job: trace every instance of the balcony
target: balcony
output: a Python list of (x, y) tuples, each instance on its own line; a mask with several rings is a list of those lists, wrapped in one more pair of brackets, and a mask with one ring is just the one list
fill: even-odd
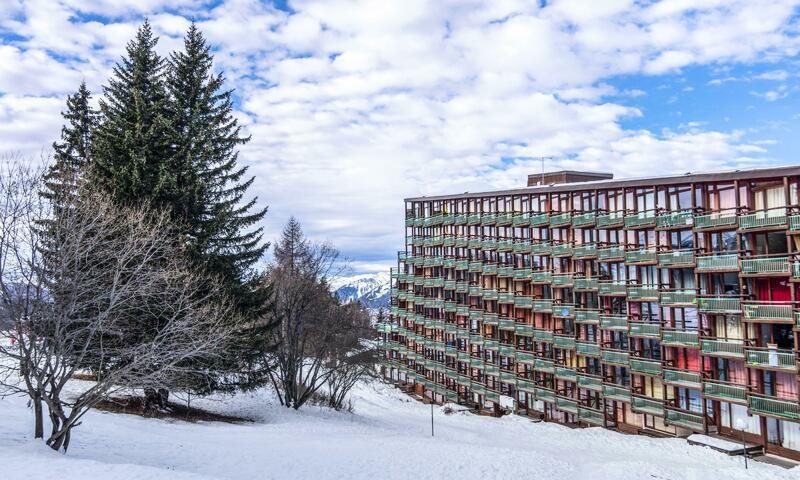
[(482, 272), (483, 268), (483, 263), (480, 261), (474, 261), (469, 263), (469, 269), (468, 267), (469, 272), (479, 273)]
[(455, 263), (455, 269), (458, 270), (468, 270), (469, 266), (469, 261), (465, 260), (457, 260)]
[(514, 244), (514, 240), (500, 240), (497, 244), (497, 250), (500, 252), (508, 252), (513, 251)]
[(498, 290), (490, 289), (484, 289), (483, 292), (483, 297), (485, 301), (494, 301), (498, 300), (499, 295), (497, 291)]
[(601, 362), (607, 364), (612, 364), (624, 366), (628, 366), (630, 356), (628, 352), (616, 350), (601, 350)]
[(597, 255), (597, 250), (595, 244), (585, 244), (581, 245), (578, 245), (573, 248), (573, 258), (578, 259), (582, 259), (595, 258)]
[(507, 266), (498, 266), (497, 271), (497, 276), (500, 277), (513, 277), (514, 273), (514, 268), (513, 266), (509, 266), (505, 265)]
[(595, 357), (600, 357), (600, 347), (595, 343), (590, 343), (578, 341), (576, 344), (576, 353), (579, 355)]
[(625, 247), (617, 245), (616, 246), (612, 246), (600, 248), (597, 249), (597, 257), (599, 261), (608, 262), (624, 261), (625, 257)]
[(665, 414), (663, 401), (656, 399), (637, 395), (633, 395), (631, 399), (631, 407), (634, 412), (643, 413), (663, 417)]
[(603, 395), (606, 399), (611, 400), (619, 401), (627, 403), (631, 403), (631, 393), (629, 388), (617, 385), (603, 383)]
[(795, 421), (800, 420), (800, 407), (796, 399), (791, 400), (763, 395), (754, 394), (750, 394), (748, 398), (748, 410), (751, 413)]
[(737, 224), (736, 210), (727, 210), (701, 215), (696, 215), (694, 218), (694, 229), (697, 231), (703, 231), (722, 230), (736, 228)]
[(514, 296), (514, 304), (515, 308), (532, 308), (533, 302), (532, 297), (526, 296)]
[(747, 386), (741, 385), (733, 384), (716, 380), (707, 380), (703, 382), (703, 397), (727, 402), (742, 403), (747, 403)]
[(533, 325), (515, 323), (515, 334), (518, 336), (533, 336)]
[(569, 381), (574, 382), (577, 380), (577, 374), (575, 370), (570, 368), (562, 367), (557, 366), (554, 373), (555, 377), (560, 379)]
[(634, 229), (651, 228), (656, 226), (656, 213), (654, 209), (624, 216), (624, 225), (626, 229)]
[(479, 286), (470, 286), (468, 292), (469, 296), (476, 296), (478, 297), (483, 295), (483, 288)]
[(743, 312), (744, 313), (743, 320), (751, 322), (790, 323), (794, 323), (793, 310), (793, 304), (784, 302), (742, 302)]
[(552, 276), (552, 284), (554, 288), (568, 288), (574, 286), (574, 279), (573, 274), (569, 273), (570, 274), (556, 274)]
[(533, 364), (535, 360), (534, 354), (527, 352), (517, 350), (515, 356), (517, 364), (518, 363)]
[(663, 377), (664, 383), (670, 384), (693, 389), (702, 389), (701, 373), (685, 370), (665, 369), (663, 371)]
[(456, 293), (468, 293), (470, 288), (468, 283), (466, 282), (456, 282), (455, 289)]
[(556, 214), (551, 214), (549, 223), (551, 227), (558, 227), (569, 226), (571, 223), (571, 213), (560, 213)]
[(792, 271), (790, 267), (790, 261), (788, 256), (757, 257), (743, 258), (741, 261), (741, 271), (740, 275), (747, 276), (787, 276), (791, 275)]
[(660, 303), (664, 306), (696, 306), (697, 302), (696, 294), (696, 290), (669, 290), (667, 291), (662, 291), (660, 295)]
[(580, 374), (577, 374), (577, 381), (579, 388), (588, 389), (586, 390), (602, 391), (603, 388), (602, 379), (598, 377)]
[(765, 210), (761, 210), (738, 216), (738, 226), (740, 231), (772, 230), (775, 229), (788, 229), (787, 218), (787, 211), (785, 207), (781, 207)]
[(694, 250), (688, 249), (683, 249), (681, 250), (674, 250), (658, 254), (658, 262), (659, 266), (669, 268), (689, 268), (695, 266), (695, 254)]
[(446, 258), (443, 260), (443, 264), (442, 264), (444, 268), (455, 268), (456, 260), (453, 258)]
[(567, 243), (558, 243), (560, 244), (555, 244), (551, 246), (550, 252), (551, 256), (556, 257), (572, 256), (572, 248), (571, 244)]
[(626, 282), (622, 281), (609, 281), (598, 281), (598, 294), (606, 296), (627, 296), (627, 286)]
[(660, 376), (662, 373), (662, 367), (660, 361), (656, 360), (645, 359), (634, 357), (630, 357), (630, 368), (631, 372), (651, 376)]
[(573, 318), (575, 315), (575, 306), (570, 304), (555, 304), (551, 307), (553, 316), (557, 318)]
[(534, 394), (536, 388), (534, 383), (530, 381), (517, 378), (516, 383), (517, 381), (517, 389), (525, 392), (530, 394)]
[(656, 285), (627, 285), (627, 297), (628, 301), (652, 301), (657, 302), (659, 299), (659, 287)]
[(703, 339), (701, 341), (701, 354), (708, 356), (742, 359), (744, 358), (744, 344), (742, 340)]
[(534, 367), (533, 365), (534, 370), (540, 371), (546, 373), (554, 373), (554, 366), (553, 361), (539, 358), (536, 358), (534, 362)]
[(688, 412), (675, 409), (667, 408), (665, 411), (666, 415), (665, 419), (667, 424), (679, 426), (691, 430), (701, 432), (703, 431), (703, 418), (701, 414)]
[(656, 250), (652, 249), (639, 249), (637, 250), (628, 250), (625, 254), (625, 263), (632, 265), (654, 265), (658, 262)]
[(630, 330), (629, 335), (632, 337), (636, 337), (660, 340), (661, 336), (661, 328), (660, 323), (632, 322), (628, 325)]
[(663, 230), (691, 228), (693, 224), (694, 215), (691, 211), (684, 210), (675, 212), (665, 213), (657, 216), (656, 227)]
[(593, 309), (575, 309), (575, 319), (576, 323), (589, 324), (599, 324), (599, 310)]
[(741, 313), (741, 298), (732, 296), (714, 296), (712, 297), (698, 297), (698, 305), (700, 313), (725, 313), (736, 314)]
[(745, 361), (747, 366), (771, 370), (775, 370), (793, 372), (797, 372), (797, 363), (795, 355), (792, 350), (765, 349), (749, 348), (745, 348)]
[(467, 247), (473, 249), (477, 249), (481, 248), (482, 244), (482, 240), (478, 238), (470, 238), (468, 241)]
[(578, 405), (577, 401), (562, 397), (558, 396), (555, 400), (556, 408), (562, 411), (574, 414), (578, 414)]
[(514, 215), (510, 213), (500, 213), (496, 215), (496, 226), (506, 226), (512, 224)]
[(530, 249), (530, 253), (534, 255), (538, 255), (543, 256), (550, 255), (552, 247), (550, 243), (545, 241), (544, 242), (540, 241), (532, 244)]
[(525, 267), (521, 268), (514, 268), (513, 279), (518, 280), (526, 281), (531, 279), (532, 271), (528, 268)]
[(577, 291), (593, 291), (598, 289), (598, 279), (593, 277), (575, 277), (573, 288)]
[(600, 328), (607, 330), (626, 331), (628, 330), (628, 323), (626, 315), (621, 315), (599, 314)]
[(531, 307), (535, 312), (544, 313), (552, 313), (553, 309), (553, 299), (536, 299), (532, 301)]
[(532, 337), (534, 341), (538, 342), (547, 343), (553, 343), (554, 339), (554, 334), (551, 332), (546, 330), (534, 328)]
[(668, 330), (662, 330), (662, 339), (661, 343), (664, 345), (691, 348), (700, 348), (698, 331)]
[(473, 215), (468, 215), (467, 218), (467, 224), (470, 225), (479, 225), (481, 222), (481, 215), (479, 214), (475, 214)]
[(496, 250), (498, 245), (496, 240), (492, 239), (484, 239), (481, 243), (481, 248), (484, 250)]
[(463, 237), (455, 237), (454, 240), (454, 246), (457, 247), (466, 247), (469, 245), (469, 241), (467, 238)]
[(499, 318), (497, 313), (483, 313), (483, 321), (485, 326), (495, 326), (495, 327), (499, 326)]
[(569, 350), (575, 350), (576, 346), (576, 342), (574, 336), (554, 335), (554, 346), (557, 348)]
[(697, 262), (696, 270), (699, 272), (730, 272), (739, 270), (739, 259), (738, 254), (715, 254), (698, 256), (696, 260)]
[(600, 426), (604, 426), (605, 422), (604, 413), (601, 411), (583, 407), (579, 406), (578, 409), (578, 414), (579, 420), (593, 425)]
[(553, 282), (553, 274), (549, 271), (533, 271), (531, 277), (532, 283), (539, 284), (548, 284)]
[(540, 387), (534, 387), (534, 395), (537, 400), (553, 403), (555, 402), (555, 394), (552, 390)]
[(498, 328), (502, 330), (507, 330), (514, 331), (515, 329), (515, 321), (506, 317), (500, 317), (498, 325)]
[(597, 216), (596, 223), (596, 227), (599, 229), (616, 228), (624, 226), (624, 212), (609, 212), (611, 213), (600, 214)]
[(495, 275), (497, 274), (498, 266), (495, 264), (490, 264), (488, 263), (483, 266), (483, 274), (488, 276), (489, 275)]
[(549, 224), (550, 220), (549, 214), (545, 213), (535, 213), (530, 215), (529, 222), (530, 222), (530, 226), (535, 227), (539, 227), (544, 226)]
[(530, 225), (530, 216), (526, 213), (521, 214), (513, 215), (512, 221), (512, 225), (516, 227), (522, 227)]
[(506, 292), (499, 292), (497, 296), (497, 299), (498, 303), (507, 304), (513, 304), (514, 302), (514, 293)]
[(572, 221), (572, 225), (574, 228), (589, 227), (596, 225), (596, 216), (594, 212), (586, 213), (577, 214), (573, 215)]
[(467, 216), (462, 214), (463, 215), (456, 215), (455, 214), (453, 223), (456, 225), (465, 225), (467, 222)]

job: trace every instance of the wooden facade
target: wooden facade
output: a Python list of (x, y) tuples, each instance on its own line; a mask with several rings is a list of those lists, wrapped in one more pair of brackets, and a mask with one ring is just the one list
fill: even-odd
[(576, 426), (602, 426), (629, 432), (680, 436), (695, 432), (748, 437), (769, 452), (800, 459), (800, 397), (798, 393), (798, 347), (800, 284), (800, 166), (626, 180), (606, 180), (447, 196), (406, 199), (406, 245), (392, 274), (392, 307), (387, 322), (381, 325), (385, 376), (437, 402), (457, 402), (496, 414), (510, 410)]

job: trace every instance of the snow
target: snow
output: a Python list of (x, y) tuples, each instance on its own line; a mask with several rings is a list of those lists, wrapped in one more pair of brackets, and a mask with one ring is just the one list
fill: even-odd
[(312, 406), (296, 412), (278, 406), (269, 392), (258, 392), (222, 399), (197, 401), (192, 403), (221, 413), (244, 415), (255, 421), (246, 424), (200, 423), (147, 419), (134, 416), (91, 411), (75, 432), (69, 454), (54, 453), (30, 437), (31, 414), (21, 397), (0, 399), (0, 477), (4, 480), (30, 479), (86, 480), (99, 479), (132, 480), (235, 479), (437, 479), (448, 478), (625, 480), (644, 479), (676, 480), (709, 478), (782, 480), (800, 478), (800, 469), (785, 470), (775, 466), (751, 462), (749, 470), (744, 471), (743, 459), (691, 444), (682, 439), (660, 439), (626, 435), (598, 428), (572, 429), (552, 423), (535, 423), (522, 417), (510, 416), (498, 419), (463, 412), (446, 415), (443, 407), (434, 407), (435, 437), (430, 436), (431, 406), (416, 402), (388, 385), (374, 383), (357, 387), (353, 395), (354, 413), (340, 413)]
[[(693, 434), (687, 437), (687, 441), (694, 442), (728, 452), (741, 451), (742, 449), (742, 443), (738, 443), (721, 438), (698, 434)], [(748, 447), (753, 445), (748, 443)]]

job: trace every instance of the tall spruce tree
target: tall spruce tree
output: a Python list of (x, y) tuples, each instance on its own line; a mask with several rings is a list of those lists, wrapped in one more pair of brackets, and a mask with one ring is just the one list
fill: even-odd
[(83, 81), (74, 94), (68, 96), (66, 102), (66, 110), (61, 113), (65, 122), (62, 127), (60, 140), (53, 143), (53, 163), (49, 168), (44, 180), (44, 188), (41, 194), (51, 202), (54, 208), (63, 208), (65, 203), (71, 201), (70, 197), (76, 194), (80, 177), (82, 177), (90, 163), (91, 157), (92, 137), (98, 121), (98, 114), (91, 106), (91, 93)]
[(224, 89), (224, 76), (213, 72), (213, 55), (202, 34), (193, 23), (185, 36), (183, 51), (173, 53), (170, 57), (166, 84), (169, 97), (169, 115), (174, 151), (173, 164), (181, 197), (176, 201), (176, 213), (186, 229), (187, 240), (192, 258), (226, 281), (235, 300), (246, 313), (259, 309), (264, 303), (264, 290), (255, 288), (251, 272), (255, 262), (262, 258), (269, 245), (262, 240), (263, 230), (255, 225), (265, 217), (268, 208), (253, 210), (258, 198), (243, 199), (255, 177), (246, 177), (247, 167), (238, 164), (238, 147), (248, 142), (251, 137), (242, 135), (241, 128), (233, 114), (232, 91)]
[(164, 79), (166, 63), (154, 50), (158, 40), (153, 34), (149, 22), (145, 21), (134, 38), (126, 47), (126, 54), (113, 69), (113, 75), (104, 89), (104, 96), (100, 102), (101, 121), (95, 133), (92, 152), (97, 182), (99, 186), (109, 191), (119, 203), (132, 206), (147, 200), (153, 207), (171, 209), (178, 190), (174, 170), (171, 166), (172, 154), (169, 123), (166, 110), (168, 102)]

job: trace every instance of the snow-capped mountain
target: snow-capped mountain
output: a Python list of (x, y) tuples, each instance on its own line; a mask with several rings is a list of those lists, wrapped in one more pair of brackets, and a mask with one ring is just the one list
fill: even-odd
[(376, 309), (382, 307), (386, 308), (390, 302), (390, 278), (388, 273), (377, 273), (373, 274), (365, 274), (346, 277), (339, 277), (331, 282), (333, 288), (336, 295), (344, 302), (359, 301), (369, 308)]

